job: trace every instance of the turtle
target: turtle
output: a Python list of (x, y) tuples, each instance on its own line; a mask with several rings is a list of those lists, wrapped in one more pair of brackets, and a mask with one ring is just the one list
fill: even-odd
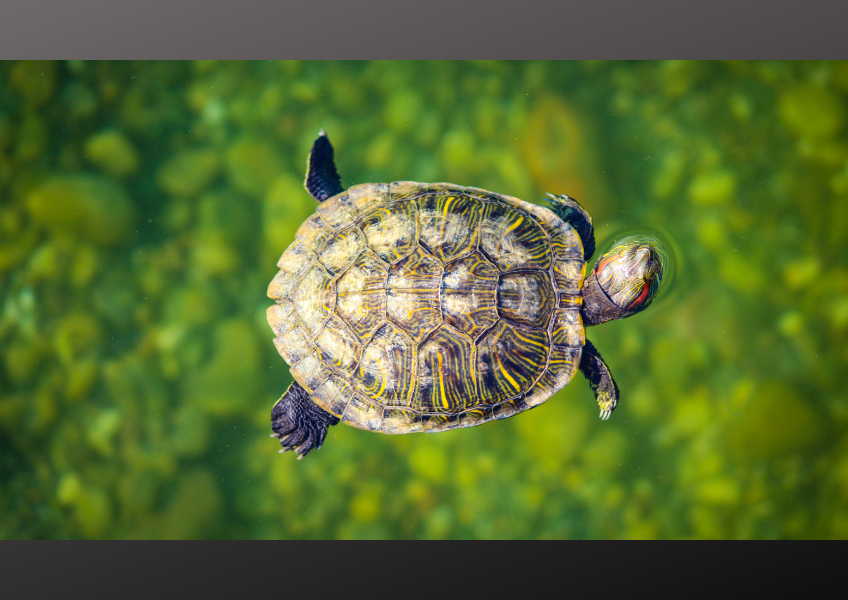
[(605, 421), (619, 405), (619, 389), (598, 350), (585, 336), (585, 327), (631, 316), (645, 310), (657, 295), (663, 275), (663, 256), (655, 244), (638, 240), (620, 244), (601, 256), (587, 277), (585, 268), (595, 251), (593, 221), (577, 200), (566, 195), (547, 194), (548, 208), (487, 190), (444, 183), (395, 182), (358, 184), (344, 190), (335, 165), (333, 147), (322, 129), (308, 154), (305, 189), (319, 203), (277, 263), (279, 270), (267, 289), (275, 303), (266, 310), (277, 350), (289, 366), (294, 381), (271, 410), (273, 437), (279, 438), (282, 452), (295, 449), (299, 459), (322, 445), (329, 427), (341, 422), (365, 430), (394, 434), (441, 431), (476, 426), (539, 406), (570, 381), (578, 369), (587, 377)]

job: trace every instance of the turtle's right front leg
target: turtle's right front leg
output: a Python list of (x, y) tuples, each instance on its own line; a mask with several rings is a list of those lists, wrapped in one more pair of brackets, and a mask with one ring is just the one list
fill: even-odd
[(600, 408), (600, 419), (607, 420), (618, 404), (619, 396), (619, 390), (608, 367), (593, 344), (587, 339), (583, 348), (581, 360), (579, 367), (584, 376), (589, 380), (590, 386), (594, 392)]

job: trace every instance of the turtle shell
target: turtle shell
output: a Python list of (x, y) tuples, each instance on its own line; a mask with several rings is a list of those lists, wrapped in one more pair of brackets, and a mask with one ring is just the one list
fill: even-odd
[(314, 214), (304, 222), (278, 263), (280, 271), (269, 286), (268, 295), (277, 302), (267, 310), (268, 321), (276, 335), (275, 345), (296, 379), (317, 405), (355, 427), (389, 433), (442, 430), (474, 426), (537, 406), (569, 382), (578, 367), (585, 338), (580, 312), (585, 265), (582, 242), (574, 229), (546, 208), (485, 190), (438, 183), (359, 184), (321, 203)]

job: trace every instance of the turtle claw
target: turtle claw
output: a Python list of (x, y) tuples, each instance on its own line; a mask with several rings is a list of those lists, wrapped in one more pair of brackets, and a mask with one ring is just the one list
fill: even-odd
[(599, 419), (608, 420), (611, 414), (616, 408), (619, 402), (619, 391), (607, 366), (594, 346), (590, 341), (586, 339), (579, 368), (589, 382), (600, 409)]

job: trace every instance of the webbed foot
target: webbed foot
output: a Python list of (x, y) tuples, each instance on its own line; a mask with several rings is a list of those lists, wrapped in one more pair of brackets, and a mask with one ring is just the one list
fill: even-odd
[(579, 367), (584, 376), (589, 380), (590, 386), (595, 393), (596, 399), (600, 407), (600, 416), (601, 420), (607, 420), (618, 405), (619, 397), (619, 390), (608, 367), (593, 344), (586, 339)]
[(325, 438), (328, 427), (338, 423), (339, 419), (321, 408), (313, 402), (304, 388), (295, 381), (273, 407), (271, 416), (273, 433), (271, 437), (279, 438), (282, 446), (281, 452), (295, 450), (300, 460), (313, 449), (317, 449), (321, 447)]

